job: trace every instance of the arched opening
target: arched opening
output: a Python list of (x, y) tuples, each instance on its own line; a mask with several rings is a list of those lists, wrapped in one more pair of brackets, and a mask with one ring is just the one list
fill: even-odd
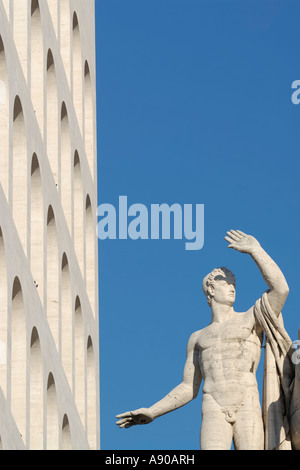
[(93, 346), (92, 340), (89, 335), (87, 343), (87, 431), (89, 444), (92, 449), (96, 449), (96, 427), (97, 429), (96, 422), (96, 379), (95, 362)]
[(94, 180), (95, 166), (95, 132), (94, 125), (95, 127), (94, 112), (94, 103), (93, 96), (91, 79), (89, 66), (86, 60), (84, 70), (84, 133), (85, 145), (86, 153), (92, 177)]
[(34, 327), (31, 334), (30, 353), (30, 450), (43, 450), (43, 369), (39, 335), (36, 328)]
[(64, 101), (61, 108), (61, 184), (60, 188), (61, 192), (61, 200), (68, 227), (71, 234), (71, 216), (72, 212), (71, 207), (71, 164), (72, 166), (70, 134), (69, 123), (67, 110)]
[(71, 42), (70, 40), (71, 36), (71, 26), (70, 5), (69, 0), (60, 0), (60, 42), (61, 54), (63, 61), (66, 74), (69, 85), (70, 85), (70, 70)]
[(80, 300), (77, 295), (75, 305), (75, 343), (74, 347), (75, 355), (75, 400), (76, 404), (83, 426), (85, 426), (85, 352), (84, 331), (82, 311)]
[(62, 362), (71, 390), (73, 390), (73, 386), (72, 379), (73, 379), (72, 362), (73, 341), (72, 334), (73, 330), (72, 313), (72, 301), (71, 284), (69, 266), (67, 257), (64, 252), (62, 259), (62, 263), (61, 267), (62, 271), (62, 278), (61, 293), (62, 297), (61, 302), (62, 328), (62, 346), (61, 344), (62, 352)]
[(9, 181), (9, 99), (8, 80), (6, 60), (6, 56), (3, 42), (0, 35), (0, 113), (1, 117), (0, 124), (0, 178), (3, 189), (8, 201)]
[(48, 0), (48, 5), (54, 28), (56, 36), (57, 35), (58, 25), (58, 5), (57, 0)]
[(73, 18), (73, 48), (72, 46), (73, 54), (73, 75), (72, 73), (73, 81), (73, 100), (76, 113), (80, 130), (82, 131), (82, 124), (83, 126), (82, 117), (82, 106), (83, 80), (82, 59), (80, 33), (77, 14), (74, 11)]
[(7, 263), (5, 251), (5, 246), (3, 234), (0, 227), (0, 381), (1, 387), (5, 396), (7, 395), (7, 313), (8, 309), (7, 294)]
[(12, 305), (11, 328), (11, 410), (16, 423), (18, 427), (24, 443), (26, 442), (26, 357), (26, 325), (25, 314), (22, 290), (20, 282), (18, 278), (15, 278), (12, 293)]
[(63, 418), (62, 427), (62, 450), (72, 450), (72, 446), (70, 428), (69, 421), (67, 415), (65, 414)]
[(76, 150), (74, 157), (74, 186), (73, 190), (74, 198), (74, 241), (75, 249), (78, 261), (82, 273), (83, 275), (84, 269), (84, 221), (83, 223), (84, 207), (83, 190), (81, 168), (79, 156)]
[(44, 68), (43, 45), (43, 37), (39, 1), (37, 0), (32, 0), (31, 3), (31, 97), (33, 106), (41, 132), (44, 134), (43, 124), (44, 114), (44, 91), (43, 87), (44, 81), (43, 72)]
[(10, 0), (2, 0), (3, 2), (4, 7), (6, 12), (6, 14), (8, 18), (9, 21), (10, 19)]
[(31, 269), (34, 281), (42, 303), (44, 302), (43, 294), (44, 292), (44, 208), (43, 199), (42, 182), (40, 168), (37, 156), (34, 154), (32, 158), (31, 169)]
[(56, 389), (55, 381), (52, 373), (50, 373), (48, 377), (47, 388), (47, 450), (59, 450), (59, 424), (58, 409)]
[(49, 48), (47, 56), (47, 77), (46, 81), (47, 91), (47, 122), (46, 126), (47, 132), (47, 151), (50, 164), (56, 185), (58, 185), (58, 123), (59, 115), (58, 102), (57, 83), (55, 67), (53, 56), (51, 51)]
[(90, 197), (89, 198), (89, 194), (86, 198), (86, 221), (85, 225), (86, 229), (85, 240), (85, 249), (86, 271), (86, 286), (88, 297), (90, 301), (92, 311), (95, 317), (96, 307), (96, 272), (95, 268), (96, 264), (95, 232), (95, 228), (93, 214)]
[(17, 96), (14, 101), (13, 116), (13, 216), (25, 254), (27, 254), (27, 150), (25, 126), (22, 106), (19, 97)]
[(17, 50), (18, 54), (26, 81), (27, 81), (27, 71), (28, 57), (27, 53), (28, 37), (28, 0), (15, 0), (13, 13), (14, 15), (13, 20), (13, 24), (14, 40)]
[(52, 206), (49, 205), (47, 217), (47, 318), (57, 349), (59, 349), (59, 266), (58, 243), (56, 224), (55, 218)]

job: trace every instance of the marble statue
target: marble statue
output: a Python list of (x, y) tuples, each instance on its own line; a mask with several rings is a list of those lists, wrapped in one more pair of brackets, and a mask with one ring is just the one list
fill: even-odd
[[(291, 431), (293, 447), (296, 450), (300, 450), (300, 356), (299, 351), (296, 357), (295, 378), (293, 388), (293, 394), (292, 399), (290, 417), (291, 415), (290, 422)], [(300, 345), (300, 327), (298, 333), (298, 345)]]
[[(262, 296), (248, 311), (240, 313), (235, 312), (233, 307), (236, 294), (236, 284), (234, 274), (225, 267), (215, 269), (204, 278), (202, 287), (211, 310), (212, 320), (208, 326), (192, 334), (187, 344), (187, 353), (182, 382), (161, 400), (148, 408), (142, 408), (117, 415), (117, 424), (120, 428), (149, 423), (155, 419), (184, 405), (196, 398), (203, 379), (202, 419), (200, 445), (201, 450), (230, 450), (233, 441), (236, 450), (279, 450), (300, 449), (300, 361), (293, 360), (298, 353), (284, 328), (281, 312), (289, 292), (289, 288), (282, 272), (253, 236), (248, 235), (239, 230), (230, 230), (225, 237), (229, 247), (243, 253), (249, 254), (257, 265), (269, 289)], [(256, 375), (256, 371), (260, 360), (263, 335), (266, 339), (262, 409), (260, 403)]]

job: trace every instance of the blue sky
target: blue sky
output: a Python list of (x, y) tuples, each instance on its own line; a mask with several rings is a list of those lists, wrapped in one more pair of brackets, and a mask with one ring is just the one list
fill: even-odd
[[(249, 256), (229, 249), (224, 239), (228, 229), (239, 229), (256, 237), (283, 270), (290, 287), (290, 293), (283, 312), (286, 328), (292, 339), (296, 340), (300, 319), (299, 187), (300, 173), (300, 107), (291, 103), (292, 82), (300, 78), (300, 61), (297, 46), (300, 42), (300, 3), (293, 0), (114, 0), (96, 0), (96, 22), (99, 203), (111, 203), (117, 208), (120, 194), (128, 196), (128, 204), (141, 203), (148, 207), (153, 203), (205, 204), (205, 242), (202, 251), (185, 251), (185, 240), (106, 240), (99, 243), (101, 439), (101, 449), (198, 449), (201, 420), (201, 389), (198, 398), (181, 409), (160, 418), (149, 425), (120, 430), (115, 423), (115, 414), (154, 404), (181, 381), (187, 341), (191, 333), (208, 325), (211, 320), (210, 311), (201, 288), (203, 277), (215, 267), (225, 265), (235, 273), (237, 280), (236, 311), (249, 309), (267, 288), (257, 267)], [(260, 388), (262, 366), (257, 375)]]

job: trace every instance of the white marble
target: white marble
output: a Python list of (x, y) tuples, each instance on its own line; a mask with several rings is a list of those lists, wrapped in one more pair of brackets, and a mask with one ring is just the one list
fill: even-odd
[[(246, 234), (239, 230), (230, 230), (225, 237), (229, 247), (239, 252), (249, 254), (258, 267), (268, 287), (264, 295), (245, 312), (236, 312), (233, 307), (236, 295), (235, 276), (225, 267), (215, 269), (203, 279), (203, 289), (211, 310), (211, 322), (207, 327), (193, 333), (188, 341), (186, 363), (184, 369), (182, 382), (160, 401), (147, 408), (142, 408), (117, 415), (117, 425), (121, 428), (128, 428), (134, 425), (146, 424), (161, 416), (187, 404), (197, 396), (201, 382), (203, 381), (202, 419), (200, 445), (202, 450), (226, 450), (231, 448), (232, 440), (236, 450), (291, 449), (289, 422), (291, 422), (292, 441), (294, 448), (300, 448), (300, 379), (299, 365), (297, 366), (296, 381), (292, 382), (295, 367), (289, 357), (291, 342), (283, 326), (281, 313), (289, 292), (289, 288), (282, 272), (254, 237)], [(256, 375), (256, 371), (260, 360), (264, 331), (267, 337), (268, 349), (268, 364), (265, 364), (266, 380), (262, 411), (260, 404)], [(287, 416), (281, 412), (282, 406), (279, 390), (277, 372), (280, 368), (289, 370), (285, 380), (288, 385), (285, 397), (288, 410)], [(274, 332), (278, 337), (278, 343), (271, 340)]]

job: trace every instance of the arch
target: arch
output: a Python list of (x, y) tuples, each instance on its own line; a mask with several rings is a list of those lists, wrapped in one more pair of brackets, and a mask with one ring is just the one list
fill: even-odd
[(27, 150), (25, 124), (22, 106), (20, 99), (17, 95), (14, 102), (13, 115), (13, 193), (13, 216), (25, 254), (27, 254)]
[(54, 28), (56, 36), (57, 36), (58, 28), (58, 4), (57, 0), (48, 0), (48, 5)]
[(8, 79), (6, 59), (6, 55), (4, 45), (0, 35), (0, 114), (1, 118), (0, 123), (0, 173), (1, 183), (5, 194), (8, 201), (9, 183), (9, 98)]
[(10, 19), (10, 0), (3, 0), (3, 4), (6, 12), (6, 14), (8, 18), (9, 21)]
[(37, 329), (34, 327), (31, 334), (30, 351), (30, 450), (43, 450), (43, 371), (40, 341)]
[(63, 418), (62, 427), (62, 450), (72, 450), (72, 446), (70, 429), (69, 420), (67, 415), (65, 414)]
[(22, 288), (18, 277), (16, 277), (13, 284), (12, 297), (11, 335), (11, 410), (14, 418), (24, 442), (26, 442), (26, 359), (26, 324)]
[(69, 268), (68, 259), (64, 252), (62, 259), (62, 263), (61, 268), (62, 272), (61, 291), (61, 305), (62, 327), (62, 343), (61, 348), (62, 362), (71, 390), (73, 390), (73, 385), (72, 381), (73, 377), (72, 365), (73, 338), (72, 303), (71, 283), (70, 276), (70, 272)]
[(75, 342), (74, 346), (75, 356), (74, 370), (75, 380), (75, 400), (76, 404), (83, 426), (85, 426), (85, 350), (84, 333), (84, 329), (82, 311), (81, 303), (79, 298), (77, 295), (75, 303), (75, 336), (74, 340)]
[(14, 40), (17, 50), (20, 61), (26, 81), (27, 81), (27, 77), (28, 69), (27, 71), (28, 56), (27, 52), (28, 38), (28, 0), (14, 0), (13, 19), (13, 24)]
[(92, 449), (96, 449), (96, 392), (96, 379), (95, 362), (93, 344), (91, 337), (89, 335), (87, 343), (87, 432), (89, 444)]
[(41, 18), (40, 9), (38, 0), (32, 0), (31, 3), (31, 97), (33, 106), (41, 132), (44, 134), (43, 124), (44, 114), (44, 91), (43, 86), (44, 82), (43, 71), (44, 70), (43, 63), (43, 38)]
[(84, 136), (86, 153), (92, 177), (94, 180), (95, 172), (95, 131), (94, 108), (94, 104), (92, 86), (89, 66), (87, 61), (85, 61), (84, 72)]
[(73, 56), (73, 71), (72, 75), (73, 85), (73, 99), (75, 110), (77, 117), (80, 130), (82, 131), (83, 121), (82, 123), (83, 115), (82, 111), (83, 101), (82, 95), (83, 93), (83, 75), (82, 58), (81, 45), (80, 32), (77, 14), (74, 11), (73, 18), (73, 37), (72, 35), (73, 42), (72, 46)]
[(7, 313), (8, 309), (7, 294), (7, 263), (5, 251), (5, 244), (3, 234), (0, 226), (0, 381), (1, 387), (5, 396), (7, 395)]
[(59, 349), (59, 265), (58, 242), (55, 215), (52, 206), (49, 206), (47, 216), (47, 318), (57, 349)]
[(47, 70), (46, 79), (47, 101), (46, 121), (47, 143), (47, 151), (50, 164), (56, 185), (58, 185), (58, 124), (59, 116), (58, 101), (57, 82), (55, 66), (52, 52), (49, 48), (47, 55)]
[(69, 0), (60, 0), (60, 44), (61, 54), (63, 61), (66, 74), (69, 85), (70, 85), (70, 72), (71, 68), (70, 65), (71, 47), (71, 43), (70, 39), (71, 35), (71, 23), (70, 4)]
[(74, 243), (75, 249), (77, 256), (78, 262), (83, 275), (84, 269), (84, 223), (83, 219), (84, 211), (84, 206), (83, 189), (81, 168), (80, 159), (76, 149), (74, 157), (74, 173), (73, 177), (74, 185), (73, 193), (74, 201), (73, 200), (74, 208)]
[(95, 266), (96, 261), (95, 234), (95, 228), (94, 224), (92, 207), (91, 202), (89, 195), (87, 195), (86, 200), (86, 212), (85, 231), (86, 229), (85, 238), (85, 259), (86, 267), (85, 278), (86, 288), (92, 311), (94, 316), (96, 311), (96, 270)]
[(47, 386), (47, 427), (46, 425), (47, 431), (47, 450), (59, 450), (59, 425), (58, 408), (56, 388), (55, 381), (52, 373), (50, 373), (48, 377)]
[(70, 132), (68, 114), (66, 106), (63, 101), (61, 108), (61, 180), (60, 184), (61, 198), (62, 205), (68, 226), (70, 232), (71, 234), (71, 214), (72, 216), (71, 204), (71, 151)]
[(43, 292), (44, 294), (44, 210), (43, 197), (41, 173), (38, 159), (36, 154), (33, 154), (31, 165), (31, 271), (42, 303), (44, 303)]

